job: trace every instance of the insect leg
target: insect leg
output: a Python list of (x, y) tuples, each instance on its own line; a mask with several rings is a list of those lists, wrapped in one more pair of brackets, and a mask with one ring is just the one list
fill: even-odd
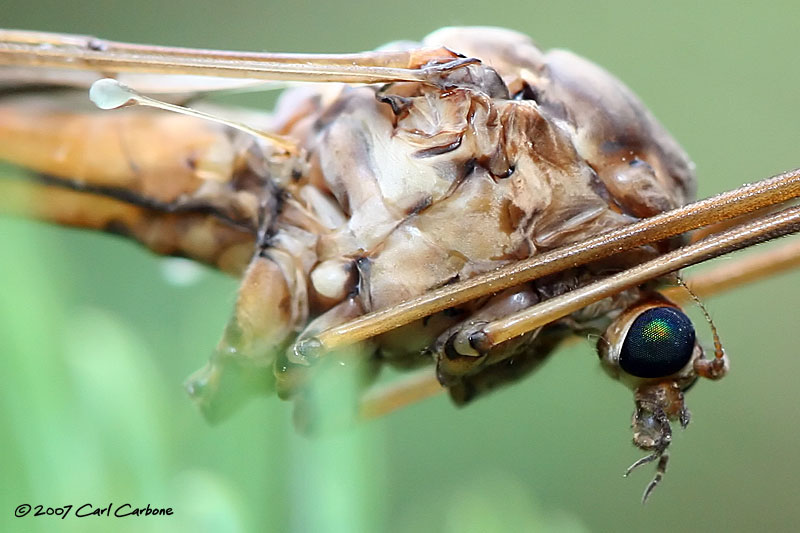
[(613, 276), (540, 303), (504, 319), (498, 320), (462, 334), (466, 338), (456, 341), (468, 344), (480, 352), (487, 352), (495, 346), (547, 324), (589, 305), (626, 289), (631, 288), (679, 269), (750, 245), (795, 232), (800, 231), (800, 207), (792, 207), (737, 228), (713, 235), (696, 243), (682, 248)]
[[(384, 416), (413, 404), (435, 396), (448, 389), (442, 385), (435, 371), (429, 366), (389, 383), (377, 385), (366, 391), (360, 400), (359, 415), (362, 419), (372, 419)], [(522, 376), (535, 371), (551, 350), (542, 343), (536, 352), (511, 357), (484, 369), (475, 375), (466, 377), (461, 383), (454, 384), (450, 389), (454, 402), (464, 403), (507, 382), (519, 380)], [(559, 336), (550, 339), (553, 344), (562, 340)]]
[(658, 215), (566, 247), (537, 255), (529, 259), (432, 291), (392, 307), (365, 315), (349, 323), (330, 329), (295, 346), (299, 352), (317, 353), (378, 335), (454, 306), (569, 268), (607, 257), (616, 253), (666, 238), (725, 219), (731, 218), (800, 196), (800, 170), (796, 170)]
[[(707, 297), (750, 281), (796, 266), (800, 263), (800, 242), (792, 241), (767, 251), (732, 261), (690, 278), (686, 282), (700, 297)], [(415, 375), (388, 385), (377, 387), (367, 392), (362, 401), (361, 411), (364, 418), (373, 418), (385, 415), (408, 405), (435, 395), (444, 390), (433, 371), (426, 368)], [(670, 300), (679, 303), (689, 298), (686, 291), (679, 288), (671, 288), (664, 291)], [(733, 281), (729, 283), (725, 277), (730, 275)]]
[[(795, 268), (800, 267), (800, 240), (793, 239), (788, 242), (772, 248), (758, 251), (752, 254), (737, 258), (700, 273), (695, 274), (687, 283), (690, 289), (702, 299), (758, 280), (767, 278)], [(688, 294), (677, 286), (660, 291), (671, 300), (679, 303), (687, 299)]]
[[(279, 354), (275, 364), (276, 387), (278, 395), (284, 399), (290, 399), (294, 402), (293, 416), (295, 427), (303, 433), (316, 433), (350, 425), (359, 418), (359, 400), (366, 389), (377, 376), (383, 361), (376, 357), (376, 344), (371, 341), (364, 341), (307, 366), (291, 360), (291, 351), (287, 350)], [(314, 331), (350, 320), (364, 311), (356, 295), (352, 296), (327, 311), (310, 323), (306, 331)]]
[[(292, 357), (292, 351), (288, 350), (279, 355), (275, 365), (275, 370), (278, 386), (278, 395), (284, 399), (288, 399), (300, 392), (308, 381), (311, 365), (304, 361), (299, 361)], [(361, 306), (355, 297), (349, 297), (313, 320), (299, 336), (310, 335), (317, 331), (351, 320), (363, 312)], [(369, 351), (364, 349), (364, 346), (356, 345), (351, 348), (360, 352)], [(367, 341), (370, 346), (373, 344)]]
[(379, 418), (404, 407), (434, 396), (438, 394), (444, 390), (432, 369), (426, 367), (413, 373), (400, 378), (393, 382), (371, 389), (364, 394), (360, 402), (359, 411), (359, 416), (364, 419)]
[(222, 420), (253, 395), (270, 393), (274, 388), (273, 364), (286, 339), (296, 326), (296, 322), (305, 318), (298, 316), (295, 311), (297, 298), (304, 296), (297, 289), (297, 282), (290, 257), (278, 250), (268, 250), (254, 257), (245, 271), (239, 290), (234, 312), (215, 351), (207, 365), (190, 376), (186, 383), (186, 389), (207, 419), (213, 422)]
[(428, 368), (411, 376), (367, 392), (361, 400), (360, 415), (364, 418), (373, 418), (387, 414), (408, 404), (417, 402), (442, 391), (444, 382), (455, 403), (463, 404), (505, 383), (518, 380), (523, 376), (534, 371), (564, 338), (566, 331), (553, 330), (545, 336), (530, 335), (526, 338), (505, 345), (491, 353), (481, 355), (475, 352), (465, 355), (457, 354), (452, 343), (458, 333), (476, 323), (485, 323), (493, 318), (507, 315), (536, 301), (537, 297), (529, 287), (505, 291), (486, 302), (478, 311), (462, 322), (449, 328), (440, 335), (432, 350), (437, 366), (436, 373)]
[(442, 73), (469, 64), (476, 64), (478, 60), (462, 58), (446, 48), (367, 52), (355, 54), (282, 54), (222, 51), (133, 44), (103, 40), (88, 36), (9, 30), (0, 30), (0, 65), (23, 67), (53, 67), (110, 73), (132, 72), (137, 73), (170, 74), (301, 82), (382, 83), (401, 81), (436, 82)]
[(510, 381), (514, 381), (538, 367), (565, 335), (566, 331), (553, 328), (543, 337), (538, 336), (541, 330), (536, 330), (486, 352), (478, 350), (469, 344), (469, 333), (492, 321), (509, 316), (538, 302), (540, 298), (531, 287), (510, 289), (494, 296), (463, 321), (442, 333), (433, 347), (433, 351), (436, 362), (436, 373), (440, 382), (447, 387), (453, 400), (458, 404), (465, 404), (476, 397)]

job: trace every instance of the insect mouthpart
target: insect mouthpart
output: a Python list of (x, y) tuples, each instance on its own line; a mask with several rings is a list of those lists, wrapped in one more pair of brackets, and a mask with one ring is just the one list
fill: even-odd
[(643, 494), (642, 503), (646, 502), (651, 493), (663, 478), (669, 458), (666, 452), (672, 439), (671, 420), (678, 420), (682, 428), (686, 427), (690, 420), (690, 412), (685, 408), (683, 390), (676, 381), (671, 380), (640, 386), (635, 393), (635, 409), (632, 420), (633, 442), (638, 448), (651, 453), (633, 463), (625, 472), (624, 477), (640, 466), (658, 460), (655, 476), (647, 486)]
[(684, 403), (684, 393), (704, 372), (699, 370), (710, 362), (703, 357), (703, 350), (696, 341), (695, 330), (689, 318), (672, 303), (656, 294), (629, 308), (612, 322), (598, 345), (598, 353), (605, 369), (610, 375), (626, 384), (634, 390), (635, 409), (632, 420), (634, 446), (650, 453), (632, 464), (625, 472), (625, 478), (636, 468), (657, 460), (656, 474), (644, 491), (643, 504), (665, 474), (668, 458), (667, 450), (672, 440), (671, 421), (678, 421), (683, 429), (690, 422), (690, 414)]

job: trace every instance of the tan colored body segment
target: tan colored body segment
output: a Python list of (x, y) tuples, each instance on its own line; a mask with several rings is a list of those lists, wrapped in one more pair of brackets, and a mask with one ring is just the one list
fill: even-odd
[(77, 100), (77, 95), (56, 93), (52, 96), (42, 95), (6, 98), (0, 101), (0, 159), (24, 167), (32, 180), (0, 180), (0, 201), (3, 211), (40, 218), (64, 225), (108, 231), (129, 236), (160, 254), (186, 256), (234, 274), (241, 274), (253, 253), (259, 192), (239, 188), (234, 179), (245, 166), (243, 155), (246, 145), (236, 147), (237, 137), (226, 128), (193, 118), (136, 110), (108, 113), (95, 110), (75, 111), (65, 104)]
[(134, 205), (111, 198), (56, 187), (9, 180), (0, 180), (0, 212), (35, 218), (60, 225), (118, 233), (139, 242), (154, 252), (163, 255), (186, 257), (211, 266), (233, 275), (241, 275), (253, 255), (254, 238), (251, 232), (230, 226), (213, 216), (196, 213), (176, 214), (164, 213)]
[(217, 125), (191, 118), (150, 111), (130, 110), (113, 113), (90, 111), (83, 113), (69, 112), (57, 109), (57, 103), (44, 96), (38, 99), (11, 99), (0, 104), (0, 158), (26, 167), (34, 171), (72, 180), (88, 185), (120, 188), (160, 202), (173, 202), (181, 196), (193, 193), (208, 179), (223, 183), (230, 180), (235, 162), (231, 141)]

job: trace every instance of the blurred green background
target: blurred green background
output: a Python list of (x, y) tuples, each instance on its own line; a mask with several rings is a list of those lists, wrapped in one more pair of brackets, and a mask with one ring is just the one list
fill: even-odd
[[(190, 287), (171, 283), (163, 260), (121, 239), (0, 218), (0, 484), (0, 529), (7, 531), (443, 531), (776, 530), (795, 529), (800, 519), (799, 413), (798, 273), (734, 291), (707, 303), (732, 361), (732, 374), (720, 383), (701, 383), (687, 396), (694, 422), (675, 439), (669, 474), (645, 507), (638, 502), (653, 469), (644, 468), (625, 480), (620, 474), (641, 454), (630, 444), (631, 393), (602, 374), (590, 342), (576, 343), (558, 353), (538, 374), (460, 411), (441, 396), (341, 435), (308, 441), (293, 431), (290, 406), (275, 399), (258, 401), (219, 427), (208, 427), (183, 392), (183, 378), (205, 362), (230, 313), (237, 281), (204, 269)], [(1, 0), (1, 26), (92, 34), (116, 40), (229, 49), (342, 52), (369, 49), (393, 39), (416, 39), (444, 25), (498, 25), (526, 32), (544, 47), (567, 47), (596, 61), (629, 83), (691, 154), (698, 166), (701, 197), (798, 166), (800, 59), (796, 37), (800, 13), (797, 2), (739, 3), (520, 2), (448, 3), (434, 0), (419, 3), (293, 2), (138, 1), (125, 3)], [(173, 517), (115, 519), (97, 518), (12, 517), (15, 506), (24, 503), (57, 506), (88, 502), (174, 507)]]

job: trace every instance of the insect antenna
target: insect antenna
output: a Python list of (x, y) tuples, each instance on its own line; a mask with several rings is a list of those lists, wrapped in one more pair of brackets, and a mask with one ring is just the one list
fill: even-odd
[(609, 348), (611, 347), (611, 343), (602, 335), (594, 333), (591, 333), (586, 335), (587, 340), (591, 342), (596, 342), (597, 344), (601, 343), (605, 344)]
[(722, 359), (726, 356), (720, 340), (717, 329), (707, 309), (697, 294), (693, 292), (691, 288), (687, 285), (680, 275), (676, 273), (675, 278), (677, 284), (685, 290), (690, 296), (693, 301), (698, 305), (711, 329), (713, 337), (715, 356), (718, 359)]

